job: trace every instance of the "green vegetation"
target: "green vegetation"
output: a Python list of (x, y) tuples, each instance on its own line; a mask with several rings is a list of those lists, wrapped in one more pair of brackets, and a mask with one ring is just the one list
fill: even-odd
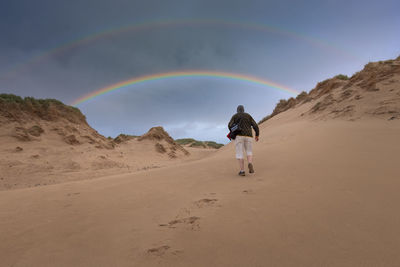
[(189, 138), (182, 138), (184, 139), (179, 139), (175, 140), (175, 142), (181, 145), (185, 145), (190, 144), (196, 141), (195, 139)]
[[(12, 94), (0, 94), (0, 104), (4, 105), (3, 107), (5, 110), (12, 109), (17, 107), (22, 110), (35, 113), (40, 116), (46, 116), (50, 107), (54, 107), (60, 112), (65, 115), (69, 113), (69, 114), (78, 115), (74, 118), (81, 118), (85, 119), (85, 117), (78, 108), (71, 106), (66, 105), (60, 101), (55, 99), (38, 99), (31, 97), (27, 97), (23, 98), (19, 96)], [(69, 119), (76, 121), (71, 117), (66, 119)]]
[(213, 141), (199, 141), (192, 138), (182, 138), (184, 139), (179, 139), (175, 140), (175, 142), (181, 145), (187, 145), (191, 147), (196, 147), (211, 148), (218, 149), (225, 145), (221, 144), (219, 144)]
[(11, 103), (30, 104), (36, 106), (40, 106), (47, 107), (51, 104), (66, 106), (60, 101), (55, 99), (36, 99), (32, 97), (27, 97), (23, 98), (19, 96), (17, 96), (13, 94), (0, 94), (0, 100), (6, 102)]
[(0, 101), (8, 102), (13, 103), (23, 103), (24, 101), (24, 99), (19, 96), (18, 96), (11, 94), (0, 94)]
[(302, 99), (306, 97), (308, 94), (304, 91), (301, 92), (301, 93), (296, 96), (296, 100)]
[(66, 105), (60, 101), (56, 99), (38, 99), (31, 97), (27, 97), (23, 98), (19, 96), (17, 96), (13, 94), (0, 94), (0, 101), (2, 101), (10, 103), (14, 103), (30, 105), (35, 107), (39, 107), (46, 108), (46, 109), (52, 105), (67, 107), (76, 112), (81, 113), (79, 109), (75, 107)]
[[(141, 137), (136, 135), (121, 134), (116, 137), (129, 138), (134, 138)], [(109, 138), (111, 138), (110, 136)]]
[(119, 144), (120, 143), (128, 141), (132, 139), (138, 138), (140, 136), (133, 135), (121, 134), (116, 137), (116, 138), (113, 139), (110, 137), (107, 138), (110, 139), (114, 141), (114, 142)]
[[(298, 103), (302, 101), (300, 99), (291, 97), (288, 100), (282, 99), (278, 102), (273, 111), (271, 114), (265, 117), (258, 122), (258, 124), (260, 124), (271, 118), (276, 115), (289, 109), (293, 107)], [(308, 96), (307, 93), (303, 92), (302, 91), (303, 96), (300, 96), (305, 98)]]
[(206, 144), (205, 146), (204, 142), (200, 141), (196, 141), (198, 140), (195, 141), (189, 145), (191, 146), (189, 147), (201, 147), (206, 148)]
[(337, 75), (333, 78), (336, 78), (342, 80), (349, 80), (349, 77), (346, 75), (341, 74)]
[(223, 144), (220, 144), (213, 141), (205, 141), (204, 143), (209, 147), (211, 147), (217, 149), (218, 149), (224, 146)]

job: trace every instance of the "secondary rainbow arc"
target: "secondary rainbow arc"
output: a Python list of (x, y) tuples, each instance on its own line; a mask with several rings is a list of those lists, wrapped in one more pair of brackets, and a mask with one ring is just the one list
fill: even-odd
[(63, 44), (38, 55), (32, 57), (24, 63), (20, 63), (15, 65), (2, 75), (10, 74), (14, 71), (23, 66), (38, 63), (45, 59), (73, 48), (79, 47), (85, 44), (91, 43), (105, 38), (120, 34), (137, 31), (141, 31), (172, 26), (204, 26), (211, 25), (233, 27), (277, 34), (302, 41), (329, 51), (336, 53), (340, 55), (344, 55), (355, 60), (359, 60), (357, 57), (340, 48), (322, 40), (293, 31), (261, 23), (248, 22), (224, 20), (208, 19), (188, 19), (176, 20), (167, 19), (163, 20), (158, 20), (141, 22), (131, 25), (108, 29), (103, 30)]
[(254, 76), (235, 73), (226, 72), (208, 71), (196, 70), (194, 71), (180, 71), (160, 73), (148, 75), (137, 77), (119, 82), (97, 90), (91, 92), (78, 98), (70, 104), (76, 106), (85, 102), (98, 96), (103, 95), (121, 88), (131, 86), (136, 84), (159, 80), (164, 79), (180, 77), (182, 78), (199, 77), (211, 78), (212, 77), (217, 78), (234, 80), (243, 81), (260, 85), (280, 90), (288, 93), (295, 96), (300, 93), (293, 89), (281, 84), (268, 80), (259, 78)]

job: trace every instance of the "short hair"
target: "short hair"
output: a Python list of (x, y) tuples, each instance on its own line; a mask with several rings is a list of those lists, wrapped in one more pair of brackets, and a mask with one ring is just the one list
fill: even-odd
[(243, 105), (239, 105), (237, 108), (237, 112), (244, 112), (244, 106)]

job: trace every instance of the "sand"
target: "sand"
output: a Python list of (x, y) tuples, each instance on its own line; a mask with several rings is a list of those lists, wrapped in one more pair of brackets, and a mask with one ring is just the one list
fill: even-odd
[(3, 266), (387, 266), (399, 266), (400, 230), (400, 216), (397, 205), (400, 200), (398, 189), (400, 185), (398, 157), (400, 150), (398, 139), (400, 125), (398, 121), (366, 120), (353, 122), (338, 120), (317, 122), (310, 120), (280, 123), (280, 117), (261, 125), (260, 141), (254, 145), (255, 175), (237, 176), (237, 165), (232, 144), (203, 159), (172, 166), (89, 180), (0, 192), (0, 256)]
[[(184, 148), (176, 144), (171, 144), (163, 140), (141, 140), (137, 138), (118, 144), (113, 148), (99, 148), (96, 144), (84, 143), (73, 145), (67, 143), (56, 133), (51, 130), (54, 124), (61, 125), (60, 121), (46, 126), (42, 121), (41, 126), (45, 129), (45, 133), (35, 140), (22, 142), (7, 134), (7, 130), (13, 127), (13, 123), (4, 129), (0, 126), (0, 190), (11, 190), (23, 188), (44, 186), (72, 181), (79, 181), (87, 179), (93, 179), (118, 174), (131, 173), (174, 165), (199, 159), (214, 153), (215, 149), (199, 149), (188, 147)], [(156, 145), (164, 149), (163, 151), (157, 151)]]

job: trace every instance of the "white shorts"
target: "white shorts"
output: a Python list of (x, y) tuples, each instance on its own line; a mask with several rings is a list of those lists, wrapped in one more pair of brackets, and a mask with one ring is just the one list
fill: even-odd
[(236, 154), (236, 158), (239, 159), (243, 159), (243, 151), (245, 150), (247, 156), (251, 156), (252, 154), (252, 137), (244, 136), (236, 136), (235, 140)]

